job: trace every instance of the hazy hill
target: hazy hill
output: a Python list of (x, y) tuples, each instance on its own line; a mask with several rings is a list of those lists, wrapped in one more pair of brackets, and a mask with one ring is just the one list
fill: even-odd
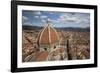
[[(85, 32), (89, 32), (90, 30), (90, 28), (89, 27), (85, 28), (80, 28), (76, 27), (78, 28), (68, 27), (63, 27), (61, 28), (54, 28), (56, 29), (60, 31), (60, 30), (67, 31), (76, 31)], [(23, 26), (23, 30), (39, 30), (43, 28), (44, 27), (34, 26), (23, 25), (22, 28)]]

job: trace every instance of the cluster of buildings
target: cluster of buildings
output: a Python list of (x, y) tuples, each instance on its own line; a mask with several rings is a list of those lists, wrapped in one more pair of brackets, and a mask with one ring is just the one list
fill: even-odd
[(78, 32), (60, 31), (60, 32), (55, 29), (52, 25), (52, 23), (48, 21), (46, 26), (40, 31), (38, 33), (33, 31), (34, 30), (24, 30), (23, 33), (23, 44), (22, 42), (23, 47), (22, 51), (23, 57), (22, 55), (23, 61), (24, 62), (28, 62), (43, 61), (49, 61), (64, 60), (69, 60), (84, 59), (89, 59), (90, 55), (90, 46), (89, 33), (85, 32)]
[[(38, 38), (34, 40), (36, 40), (35, 51), (34, 49), (34, 54), (31, 54), (31, 56), (27, 56), (25, 60), (24, 58), (24, 61), (50, 61), (59, 60), (63, 60), (67, 58), (66, 56), (66, 52), (64, 48), (60, 46), (60, 39), (57, 31), (55, 31), (57, 30), (53, 28), (51, 24), (51, 22), (48, 22), (47, 26), (44, 27), (39, 33), (37, 37)], [(24, 35), (25, 40), (26, 39), (29, 40), (29, 37), (25, 38), (25, 36), (26, 36), (28, 35)], [(31, 42), (31, 38), (30, 41), (27, 41), (31, 43), (31, 45), (35, 45), (32, 43)], [(25, 43), (24, 40), (23, 43)], [(27, 48), (29, 48), (28, 46)]]

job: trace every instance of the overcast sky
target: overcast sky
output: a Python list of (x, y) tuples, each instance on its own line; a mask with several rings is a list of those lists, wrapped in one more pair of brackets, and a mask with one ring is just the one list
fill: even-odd
[(51, 21), (53, 26), (56, 27), (82, 27), (80, 28), (90, 27), (90, 14), (88, 13), (80, 13), (72, 12), (74, 13), (70, 12), (58, 12), (44, 11), (33, 11), (23, 10), (22, 13), (22, 25), (26, 25), (39, 26), (44, 26), (48, 23), (46, 23), (48, 20)]

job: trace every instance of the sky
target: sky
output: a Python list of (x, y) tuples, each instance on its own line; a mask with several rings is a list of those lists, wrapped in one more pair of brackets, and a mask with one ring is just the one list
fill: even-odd
[(88, 13), (84, 13), (70, 12), (59, 12), (45, 11), (34, 11), (30, 10), (32, 11), (27, 10), (23, 10), (22, 13), (22, 25), (38, 26), (43, 26), (47, 25), (47, 21), (50, 21), (51, 22), (53, 27), (76, 27), (83, 28), (90, 27), (90, 14)]

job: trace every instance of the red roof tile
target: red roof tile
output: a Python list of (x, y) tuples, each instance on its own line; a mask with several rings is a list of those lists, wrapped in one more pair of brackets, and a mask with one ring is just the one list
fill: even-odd
[(41, 44), (46, 45), (44, 44), (48, 45), (58, 42), (59, 42), (59, 38), (57, 33), (55, 29), (49, 25), (43, 29), (40, 33), (38, 37), (38, 39), (37, 43), (40, 45), (43, 45)]
[(41, 51), (43, 52), (39, 52), (37, 58), (36, 56), (36, 61), (45, 61), (46, 60), (48, 56), (48, 52), (46, 51)]

